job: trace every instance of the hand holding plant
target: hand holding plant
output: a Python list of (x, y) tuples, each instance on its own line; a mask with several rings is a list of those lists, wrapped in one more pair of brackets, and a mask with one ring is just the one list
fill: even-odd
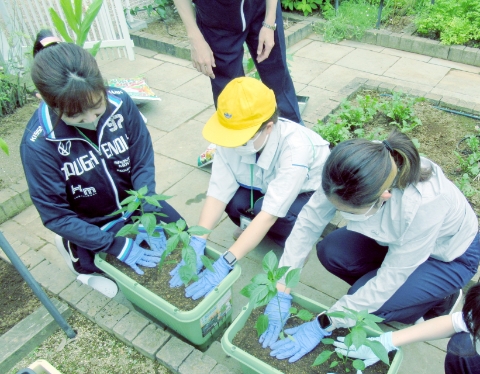
[(292, 296), (283, 292), (278, 292), (276, 297), (273, 297), (267, 305), (264, 315), (268, 317), (268, 329), (260, 336), (259, 343), (261, 343), (263, 348), (271, 347), (277, 340), (286, 322), (290, 318), (290, 313)]
[[(202, 256), (204, 256), (206, 245), (206, 239), (196, 236), (192, 236), (189, 243), (189, 246), (192, 247), (196, 254), (196, 274), (198, 274), (203, 267)], [(182, 266), (186, 265), (185, 261), (183, 260), (169, 273), (172, 277), (169, 283), (171, 288), (179, 287), (185, 283), (182, 280), (180, 275), (180, 271), (179, 271)]]

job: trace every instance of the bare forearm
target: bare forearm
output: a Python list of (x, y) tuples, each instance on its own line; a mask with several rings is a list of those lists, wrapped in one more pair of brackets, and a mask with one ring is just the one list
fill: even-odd
[(277, 1), (279, 0), (265, 0), (266, 2), (265, 22), (270, 25), (274, 25), (276, 18), (276, 13)]
[(174, 0), (174, 3), (186, 29), (187, 34), (189, 38), (193, 38), (197, 36), (201, 33), (196, 23), (194, 9), (191, 0)]
[[(220, 219), (225, 209), (226, 204), (219, 200), (208, 195), (204, 204), (201, 212), (199, 221), (198, 225), (210, 230), (211, 230), (216, 226)], [(203, 238), (207, 238), (209, 236), (204, 234)]]
[(433, 340), (450, 337), (455, 334), (451, 316), (448, 315), (435, 318), (427, 321), (392, 333), (392, 343), (398, 347), (407, 344), (418, 342)]
[(233, 253), (237, 259), (241, 259), (248, 253), (258, 245), (265, 236), (269, 230), (276, 221), (278, 217), (272, 215), (263, 211), (261, 211), (252, 221), (250, 224), (240, 236), (234, 244), (229, 250), (229, 251)]

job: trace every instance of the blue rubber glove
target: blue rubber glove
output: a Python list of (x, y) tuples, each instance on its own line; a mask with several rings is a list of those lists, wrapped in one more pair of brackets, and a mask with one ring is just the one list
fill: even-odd
[[(196, 270), (198, 275), (203, 266), (203, 264), (201, 260), (201, 256), (204, 255), (205, 250), (206, 246), (206, 239), (196, 236), (192, 236), (190, 240), (189, 244), (194, 250), (196, 254)], [(179, 270), (181, 266), (185, 265), (183, 258), (178, 265), (169, 273), (172, 277), (169, 282), (171, 288), (179, 287), (184, 284), (181, 280), (179, 273)]]
[(222, 255), (213, 265), (215, 272), (211, 272), (210, 270), (206, 269), (200, 274), (200, 279), (189, 286), (185, 290), (185, 296), (190, 297), (194, 300), (206, 295), (216, 287), (229, 273), (233, 269), (225, 260)]
[(137, 235), (135, 241), (136, 244), (139, 245), (144, 241), (148, 244), (151, 250), (157, 253), (161, 256), (165, 250), (167, 241), (162, 228), (158, 226), (155, 228), (155, 232), (159, 233), (158, 237), (149, 236), (144, 228), (141, 224), (138, 228), (139, 233)]
[[(338, 340), (333, 343), (335, 347), (335, 351), (349, 357), (363, 360), (366, 367), (370, 366), (374, 364), (379, 361), (379, 358), (373, 353), (372, 349), (364, 345), (357, 349), (352, 344), (347, 351), (347, 347), (344, 343), (344, 337), (337, 337)], [(368, 338), (368, 340), (373, 341), (377, 341), (384, 346), (387, 352), (398, 349), (392, 342), (392, 332), (388, 332), (376, 337), (372, 338)]]
[(289, 362), (292, 363), (298, 360), (316, 347), (325, 336), (330, 336), (332, 332), (328, 332), (322, 329), (316, 318), (314, 320), (293, 328), (285, 330), (286, 334), (292, 335), (293, 339), (286, 337), (285, 339), (278, 341), (272, 345), (270, 355), (274, 356), (278, 359), (282, 359), (289, 358)]
[(282, 329), (290, 315), (289, 308), (290, 310), (291, 304), (292, 296), (283, 292), (278, 292), (276, 297), (271, 299), (266, 308), (264, 313), (268, 318), (268, 329), (260, 336), (259, 343), (263, 343), (262, 346), (264, 348), (269, 347), (278, 340), (279, 335)]
[(123, 262), (130, 266), (137, 274), (142, 275), (145, 273), (136, 265), (148, 267), (155, 267), (159, 262), (161, 258), (161, 254), (157, 251), (153, 251), (141, 248), (136, 241), (128, 240), (128, 247), (117, 256), (118, 259)]

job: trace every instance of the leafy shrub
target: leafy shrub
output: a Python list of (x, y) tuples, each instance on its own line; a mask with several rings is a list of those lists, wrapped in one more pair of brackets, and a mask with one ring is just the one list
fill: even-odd
[(321, 5), (323, 4), (324, 0), (281, 0), (281, 4), (284, 9), (292, 11), (295, 10), (302, 11), (304, 14), (304, 16), (308, 16), (308, 15), (313, 13), (314, 10), (320, 9)]
[(436, 0), (434, 4), (428, 4), (416, 19), (417, 33), (425, 35), (435, 33), (440, 39), (442, 43), (447, 45), (458, 44), (466, 44), (470, 42), (480, 41), (480, 0)]
[(461, 178), (455, 179), (455, 183), (464, 194), (466, 197), (470, 197), (478, 192), (471, 184), (471, 180), (477, 180), (480, 176), (480, 138), (476, 135), (469, 135), (462, 139), (457, 147), (459, 151), (455, 151), (454, 153), (459, 163), (459, 167), (462, 174)]
[(14, 112), (16, 108), (20, 107), (24, 105), (26, 101), (26, 89), (25, 84), (21, 85), (19, 76), (16, 77), (10, 76), (4, 73), (3, 70), (0, 70), (0, 117)]

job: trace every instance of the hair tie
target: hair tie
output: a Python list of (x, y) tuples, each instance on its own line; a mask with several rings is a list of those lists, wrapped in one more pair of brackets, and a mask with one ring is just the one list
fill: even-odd
[(387, 140), (383, 140), (382, 142), (386, 149), (391, 153), (394, 151), (390, 144)]
[(44, 48), (54, 43), (58, 43), (62, 41), (57, 37), (55, 36), (48, 36), (50, 37), (46, 37), (39, 41), (39, 42), (43, 47)]

